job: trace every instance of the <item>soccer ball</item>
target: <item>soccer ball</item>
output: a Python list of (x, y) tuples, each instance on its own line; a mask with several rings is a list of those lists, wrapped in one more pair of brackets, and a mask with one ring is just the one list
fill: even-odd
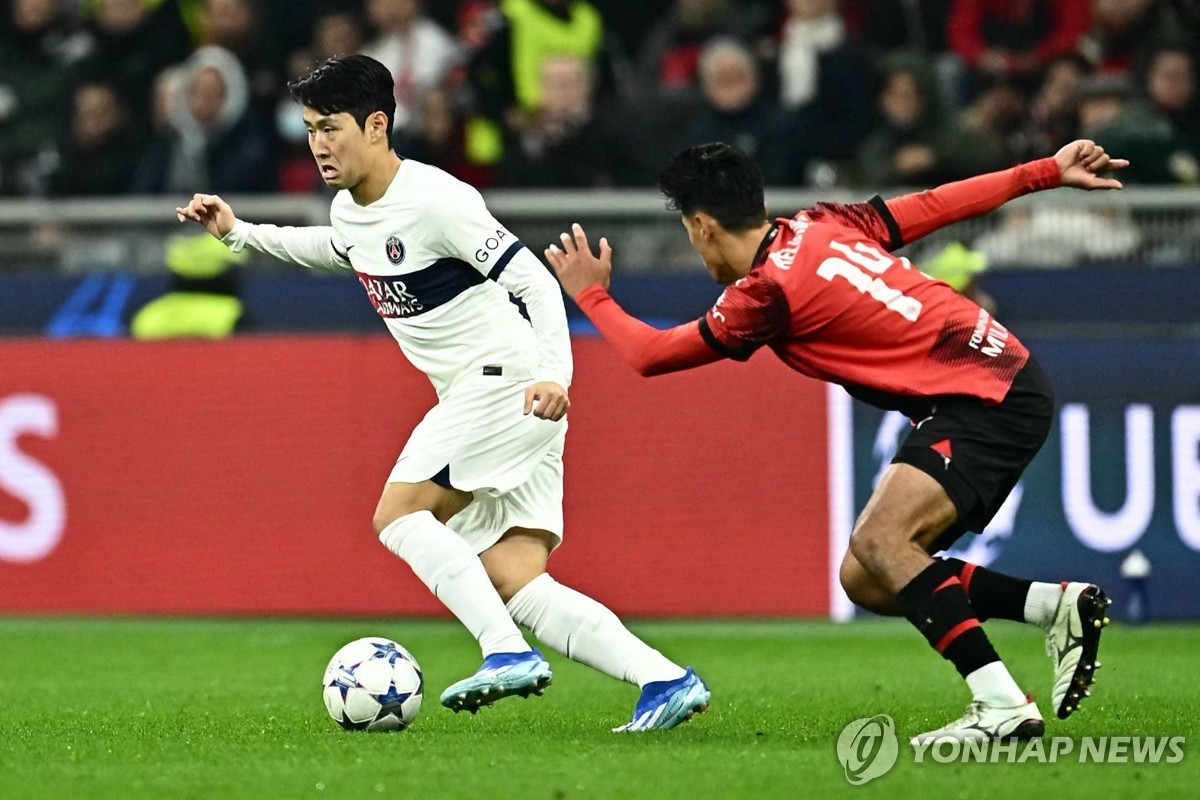
[(408, 651), (396, 642), (381, 637), (367, 637), (350, 642), (335, 653), (325, 671), (323, 683), (323, 699), (329, 714), (341, 727), (352, 730), (383, 731), (402, 731), (412, 724), (419, 712), (423, 693), (423, 676), (417, 661)]

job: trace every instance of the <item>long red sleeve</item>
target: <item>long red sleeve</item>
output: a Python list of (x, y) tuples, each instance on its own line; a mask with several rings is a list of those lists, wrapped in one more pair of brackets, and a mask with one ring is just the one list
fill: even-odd
[(644, 377), (689, 369), (720, 360), (722, 356), (710, 347), (701, 336), (698, 323), (694, 321), (665, 330), (656, 329), (627, 314), (601, 286), (595, 285), (584, 289), (575, 301), (614, 349)]
[(894, 246), (910, 243), (944, 226), (987, 213), (1016, 198), (1034, 191), (1061, 186), (1061, 180), (1057, 163), (1053, 156), (1016, 166), (1009, 169), (939, 186), (933, 189), (887, 200), (885, 205), (898, 226), (901, 242), (893, 242)]

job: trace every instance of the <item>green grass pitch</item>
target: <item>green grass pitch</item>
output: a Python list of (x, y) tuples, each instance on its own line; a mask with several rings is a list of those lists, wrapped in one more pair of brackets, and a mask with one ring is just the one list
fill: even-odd
[[(506, 700), (476, 716), (451, 714), (436, 702), (440, 689), (477, 667), (478, 654), (472, 639), (455, 623), (420, 621), (171, 620), (0, 619), (0, 798), (346, 798), (392, 796), (419, 798), (667, 798), (674, 800), (848, 796), (900, 798), (1196, 798), (1200, 789), (1200, 682), (1200, 626), (1110, 627), (1101, 647), (1102, 668), (1093, 697), (1070, 722), (1047, 719), (1047, 735), (1187, 735), (1181, 764), (916, 764), (906, 743), (892, 772), (861, 787), (849, 786), (834, 753), (838, 733), (851, 719), (890, 713), (902, 738), (958, 716), (969, 698), (955, 673), (905, 624), (887, 620), (838, 625), (822, 622), (653, 622), (633, 627), (674, 659), (694, 665), (715, 692), (710, 712), (671, 732), (633, 736), (608, 733), (631, 713), (637, 691), (554, 655), (555, 682), (544, 698)], [(398, 734), (345, 733), (326, 717), (318, 684), (327, 659), (341, 644), (363, 635), (387, 635), (410, 648), (424, 667), (427, 687), (423, 711), (412, 730)], [(987, 628), (1020, 683), (1044, 702), (1049, 696), (1050, 670), (1039, 631), (995, 621)]]

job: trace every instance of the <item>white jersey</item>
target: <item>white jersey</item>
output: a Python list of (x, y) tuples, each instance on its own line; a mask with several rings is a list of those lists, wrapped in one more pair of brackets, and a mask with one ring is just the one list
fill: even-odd
[[(564, 306), (558, 284), (539, 260), (510, 232), (491, 215), (478, 191), (439, 169), (410, 159), (404, 160), (382, 198), (366, 206), (357, 205), (348, 191), (338, 192), (331, 205), (332, 227), (289, 228), (238, 222), (224, 240), (235, 253), (245, 246), (310, 267), (354, 270), (371, 303), (411, 362), (429, 377), (440, 398), (461, 378), (477, 375), (503, 375), (518, 381), (550, 380), (568, 387), (571, 378), (572, 361)], [(513, 300), (514, 296), (525, 306), (525, 316)]]

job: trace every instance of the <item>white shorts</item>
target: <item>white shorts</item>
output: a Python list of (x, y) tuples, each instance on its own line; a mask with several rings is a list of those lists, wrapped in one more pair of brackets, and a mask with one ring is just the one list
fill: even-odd
[(553, 422), (524, 414), (524, 394), (529, 382), (509, 382), (497, 377), (480, 377), (453, 388), (416, 426), (388, 478), (388, 482), (421, 483), (447, 470), (450, 486), (474, 494), (472, 504), (448, 521), (448, 526), (462, 536), (477, 552), (483, 552), (514, 526), (550, 531), (556, 537), (555, 546), (562, 541), (563, 456), (567, 421)]

